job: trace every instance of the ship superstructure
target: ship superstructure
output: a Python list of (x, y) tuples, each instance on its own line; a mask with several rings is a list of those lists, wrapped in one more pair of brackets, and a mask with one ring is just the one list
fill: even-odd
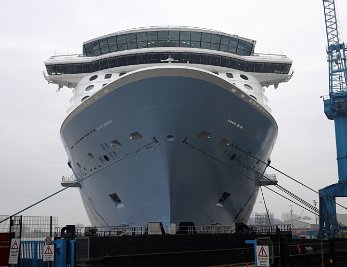
[(288, 81), (291, 77), (291, 60), (282, 55), (262, 55), (254, 53), (255, 41), (237, 36), (209, 30), (189, 27), (148, 27), (119, 32), (88, 41), (83, 44), (83, 55), (55, 56), (45, 62), (47, 72), (46, 79), (52, 83), (73, 88), (73, 95), (67, 117), (61, 126), (61, 136), (69, 159), (68, 163), (79, 183), (81, 195), (89, 217), (93, 225), (101, 226), (130, 225), (144, 225), (149, 222), (161, 222), (165, 225), (182, 222), (192, 222), (196, 225), (221, 224), (230, 224), (234, 222), (247, 222), (257, 196), (260, 178), (255, 174), (263, 174), (266, 167), (254, 158), (241, 153), (236, 146), (265, 162), (269, 160), (277, 135), (277, 125), (270, 113), (264, 88), (273, 85), (277, 88), (279, 83)]

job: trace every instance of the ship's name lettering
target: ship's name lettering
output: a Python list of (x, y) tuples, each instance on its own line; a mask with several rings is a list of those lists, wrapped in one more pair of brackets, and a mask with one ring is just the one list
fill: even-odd
[(96, 129), (97, 131), (104, 127), (109, 126), (111, 123), (112, 125), (112, 120), (109, 120), (105, 122), (96, 127)]
[(230, 119), (229, 118), (227, 122), (233, 126), (241, 129), (242, 131), (244, 127), (244, 126), (237, 122)]
[(85, 138), (91, 134), (99, 130), (104, 127), (108, 126), (108, 125), (112, 124), (112, 120), (109, 120), (101, 124), (97, 127), (88, 132), (78, 139), (70, 148), (71, 149), (75, 148), (73, 147), (75, 146)]

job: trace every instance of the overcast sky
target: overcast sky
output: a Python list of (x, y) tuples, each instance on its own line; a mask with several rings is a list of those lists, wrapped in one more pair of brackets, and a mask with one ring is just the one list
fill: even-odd
[[(267, 89), (270, 107), (279, 127), (279, 135), (272, 156), (272, 165), (315, 189), (321, 188), (338, 180), (337, 173), (335, 141), (333, 123), (324, 116), (321, 95), (328, 95), (328, 69), (325, 52), (326, 41), (322, 0), (257, 0), (189, 1), (185, 0), (167, 1), (138, 0), (134, 1), (94, 1), (40, 0), (24, 1), (2, 1), (0, 12), (0, 49), (1, 53), (0, 74), (0, 149), (0, 214), (12, 214), (60, 189), (61, 176), (72, 174), (67, 166), (67, 157), (61, 143), (59, 131), (72, 95), (71, 89), (65, 88), (56, 93), (57, 86), (48, 84), (43, 77), (44, 61), (54, 54), (81, 53), (83, 42), (96, 37), (129, 28), (159, 25), (181, 25), (208, 28), (257, 40), (256, 52), (285, 54), (292, 59), (295, 72), (291, 81), (280, 85), (276, 91), (273, 87)], [(79, 223), (90, 225), (78, 191), (71, 188), (27, 211), (23, 215), (51, 215), (59, 217), (59, 225)], [(264, 189), (265, 198), (270, 211), (280, 218), (282, 213), (289, 212), (291, 203)], [(277, 175), (280, 184), (295, 192), (310, 203), (319, 198), (315, 194), (303, 189), (282, 176)], [(342, 30), (347, 37), (347, 1), (337, 0)], [(255, 212), (266, 212), (259, 197), (255, 207)], [(302, 208), (293, 206), (294, 213), (301, 214)]]

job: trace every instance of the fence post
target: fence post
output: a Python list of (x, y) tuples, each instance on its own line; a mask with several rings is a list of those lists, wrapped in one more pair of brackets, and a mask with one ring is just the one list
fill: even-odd
[(38, 255), (38, 241), (33, 241), (32, 244), (34, 248), (32, 260), (33, 267), (37, 267)]
[(323, 243), (323, 239), (321, 239), (321, 267), (324, 267), (324, 250)]
[[(54, 217), (50, 216), (50, 222), (49, 235), (51, 239), (52, 241), (53, 239), (53, 218)], [(47, 266), (50, 267), (52, 267), (52, 262), (47, 262)]]

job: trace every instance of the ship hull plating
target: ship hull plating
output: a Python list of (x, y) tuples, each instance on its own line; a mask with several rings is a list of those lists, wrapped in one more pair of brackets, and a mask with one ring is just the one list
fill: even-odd
[(272, 116), (230, 83), (207, 71), (186, 67), (172, 67), (168, 66), (143, 69), (124, 76), (110, 84), (84, 102), (66, 118), (61, 129), (61, 135), (76, 178), (81, 181), (80, 192), (91, 223), (98, 226), (133, 225), (144, 225), (149, 222), (158, 221), (166, 225), (182, 222), (192, 222), (196, 225), (221, 224), (230, 224), (234, 222), (247, 222), (258, 194), (257, 174), (265, 172), (266, 166), (246, 153), (250, 153), (265, 162), (268, 160), (277, 135), (277, 126)]

